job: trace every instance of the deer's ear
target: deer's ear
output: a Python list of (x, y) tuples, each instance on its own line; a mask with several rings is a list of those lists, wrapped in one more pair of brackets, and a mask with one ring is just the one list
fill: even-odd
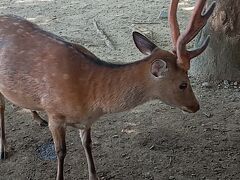
[(141, 52), (146, 55), (150, 55), (152, 52), (157, 46), (153, 43), (147, 38), (143, 35), (138, 32), (133, 32), (133, 39), (136, 46), (140, 51)]
[(167, 68), (167, 63), (163, 60), (159, 60), (161, 59), (154, 61), (151, 66), (151, 71), (152, 75), (153, 75), (158, 78), (164, 77), (165, 73), (168, 69)]

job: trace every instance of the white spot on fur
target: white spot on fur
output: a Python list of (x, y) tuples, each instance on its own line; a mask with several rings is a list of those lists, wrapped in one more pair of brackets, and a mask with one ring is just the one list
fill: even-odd
[(37, 83), (39, 83), (40, 82), (38, 78), (36, 78), (33, 80)]
[(65, 80), (69, 79), (69, 74), (63, 74), (63, 79)]
[(42, 80), (45, 81), (47, 80), (47, 77), (45, 76), (43, 76)]
[(22, 33), (24, 30), (20, 28), (18, 29), (17, 30), (18, 33)]
[(41, 63), (37, 63), (36, 66), (39, 66), (37, 67), (41, 66)]
[(23, 50), (21, 52), (20, 50), (18, 54), (22, 54), (26, 51)]

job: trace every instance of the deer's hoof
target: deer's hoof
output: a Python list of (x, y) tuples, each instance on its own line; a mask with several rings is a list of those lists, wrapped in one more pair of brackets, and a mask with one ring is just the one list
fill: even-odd
[(89, 180), (101, 180), (96, 176), (91, 176), (90, 175)]
[(6, 155), (5, 151), (4, 151), (0, 153), (0, 160), (5, 160), (6, 159)]

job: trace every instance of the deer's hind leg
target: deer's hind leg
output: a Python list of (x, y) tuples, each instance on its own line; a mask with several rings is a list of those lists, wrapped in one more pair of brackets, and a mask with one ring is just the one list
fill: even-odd
[(6, 145), (5, 130), (4, 114), (5, 108), (5, 102), (4, 97), (0, 92), (0, 158), (1, 160), (6, 159)]
[(43, 126), (44, 127), (48, 126), (48, 122), (41, 118), (37, 112), (35, 111), (31, 111), (33, 115), (33, 119), (36, 121), (39, 126)]

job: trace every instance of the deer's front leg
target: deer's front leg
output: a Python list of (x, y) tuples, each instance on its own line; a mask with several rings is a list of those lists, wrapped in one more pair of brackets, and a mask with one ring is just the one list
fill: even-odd
[(79, 130), (82, 143), (82, 144), (84, 148), (85, 154), (87, 159), (89, 175), (89, 180), (96, 180), (98, 179), (96, 173), (94, 162), (92, 154), (92, 146), (91, 133), (91, 129), (89, 128), (90, 129), (80, 130)]
[(62, 120), (56, 117), (50, 116), (49, 117), (49, 128), (52, 134), (53, 139), (55, 147), (55, 150), (57, 155), (58, 167), (57, 172), (57, 176), (56, 180), (63, 180), (64, 178), (63, 173), (64, 159), (66, 155), (66, 150), (65, 135), (66, 129), (65, 124), (60, 123), (61, 121)]
[(6, 159), (6, 145), (5, 130), (4, 114), (5, 108), (5, 103), (3, 95), (0, 92), (0, 159)]

